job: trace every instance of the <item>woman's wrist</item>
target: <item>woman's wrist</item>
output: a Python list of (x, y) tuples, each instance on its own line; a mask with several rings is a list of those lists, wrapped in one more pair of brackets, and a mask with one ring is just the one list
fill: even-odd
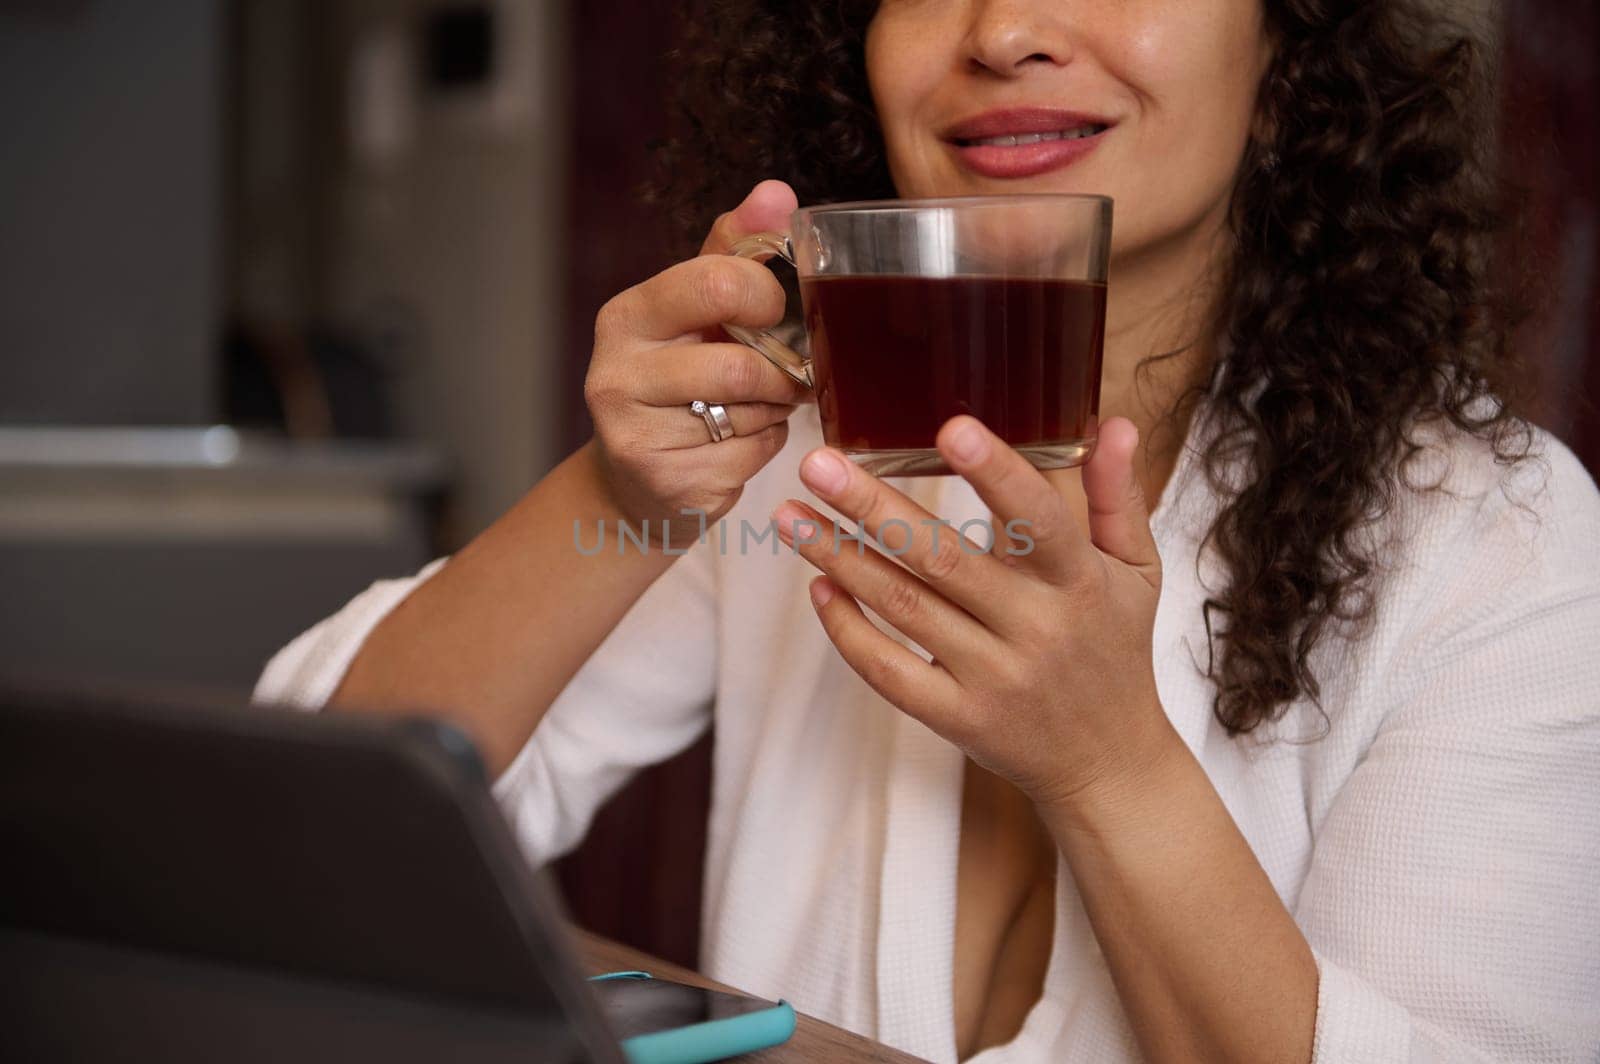
[(574, 457), (578, 459), (578, 468), (596, 503), (596, 513), (583, 515), (588, 519), (612, 522), (628, 520), (628, 515), (617, 494), (610, 467), (598, 438), (592, 436), (579, 449)]
[(581, 534), (588, 539), (596, 537), (607, 552), (642, 553), (671, 560), (682, 555), (704, 536), (707, 526), (717, 516), (704, 511), (685, 509), (672, 513), (657, 506), (643, 507), (630, 498), (625, 483), (621, 483), (599, 439), (592, 436), (578, 452), (584, 474), (599, 505), (597, 513), (584, 515), (583, 520), (595, 523), (593, 527), (580, 527)]
[(1204, 773), (1158, 703), (1148, 711), (1124, 716), (1131, 726), (1119, 737), (1114, 751), (1102, 756), (1100, 763), (1081, 773), (1073, 787), (1035, 800), (1039, 817), (1065, 853), (1067, 842), (1119, 831), (1124, 824), (1148, 825), (1155, 818), (1163, 818), (1175, 800), (1181, 805), (1184, 793), (1198, 780), (1205, 781)]
[(1123, 748), (1136, 767), (1100, 774), (1066, 800), (1039, 807), (1040, 817), (1066, 863), (1146, 1060), (1308, 1060), (1316, 1015), (1318, 977), (1314, 955), (1204, 769), (1163, 715), (1164, 729), (1145, 728)]

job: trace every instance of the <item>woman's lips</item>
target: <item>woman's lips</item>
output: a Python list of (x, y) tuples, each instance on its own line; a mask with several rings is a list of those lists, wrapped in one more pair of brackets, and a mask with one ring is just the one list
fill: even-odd
[(989, 112), (964, 121), (945, 131), (945, 140), (964, 167), (983, 176), (997, 178), (1021, 178), (1046, 173), (1070, 165), (1096, 148), (1111, 124), (1098, 117), (1051, 109), (1029, 108)]

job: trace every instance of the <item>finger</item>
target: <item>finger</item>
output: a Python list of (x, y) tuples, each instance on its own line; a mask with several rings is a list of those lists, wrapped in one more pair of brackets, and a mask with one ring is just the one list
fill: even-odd
[(780, 421), (748, 435), (734, 436), (715, 443), (707, 435), (700, 445), (667, 449), (660, 454), (660, 476), (664, 486), (670, 486), (689, 501), (686, 505), (706, 510), (714, 509), (719, 502), (739, 492), (745, 483), (781, 451), (788, 438), (788, 424)]
[(894, 563), (861, 540), (845, 539), (834, 522), (797, 500), (787, 500), (772, 515), (779, 537), (854, 599), (868, 607), (931, 654), (947, 663), (958, 677), (969, 668), (979, 668), (999, 650), (998, 640), (969, 613), (949, 601), (905, 568)]
[[(661, 408), (662, 431), (658, 437), (665, 449), (677, 449), (695, 447), (714, 442), (727, 442), (728, 436), (721, 441), (714, 441), (705, 420), (685, 407)], [(732, 424), (732, 437), (745, 437), (755, 435), (771, 426), (784, 423), (795, 408), (792, 404), (752, 403), (724, 404), (723, 408)]]
[(797, 196), (785, 182), (768, 179), (757, 184), (738, 207), (721, 215), (716, 219), (701, 248), (701, 255), (726, 253), (735, 242), (747, 236), (766, 231), (787, 232), (790, 216), (798, 207)]
[(989, 553), (990, 544), (974, 542), (948, 521), (938, 519), (899, 491), (860, 469), (834, 448), (820, 448), (808, 454), (799, 467), (802, 481), (819, 496), (896, 554), (897, 560), (922, 578), (936, 591), (980, 620), (989, 629), (1002, 633), (1008, 628), (1006, 611), (1014, 609), (1021, 577)]
[(786, 307), (785, 293), (776, 277), (760, 263), (730, 255), (702, 256), (676, 264), (617, 295), (603, 306), (596, 320), (596, 346), (628, 348), (643, 343), (665, 343), (727, 323), (756, 328), (766, 328), (782, 320)]
[(847, 664), (877, 693), (904, 712), (940, 733), (947, 728), (961, 704), (961, 689), (950, 673), (938, 666), (930, 664), (874, 626), (851, 596), (823, 576), (811, 581), (811, 599), (825, 631)]
[(1134, 460), (1139, 440), (1137, 427), (1125, 417), (1110, 418), (1100, 426), (1095, 447), (1083, 471), (1083, 486), (1087, 501), (1090, 538), (1096, 547), (1139, 571), (1154, 583), (1159, 580), (1160, 559), (1150, 527), (1150, 517), (1141, 482), (1135, 473)]
[(954, 471), (968, 481), (991, 512), (1000, 531), (1010, 532), (1015, 544), (1000, 548), (1020, 559), (1021, 566), (1045, 575), (1064, 573), (1082, 562), (1087, 544), (1060, 494), (1027, 460), (974, 417), (963, 415), (948, 420), (936, 436), (936, 447)]
[(629, 372), (636, 373), (635, 395), (646, 404), (669, 407), (685, 406), (696, 399), (724, 404), (755, 402), (792, 405), (808, 398), (805, 388), (756, 352), (740, 343), (727, 342), (674, 345), (651, 352), (648, 357), (631, 362)]

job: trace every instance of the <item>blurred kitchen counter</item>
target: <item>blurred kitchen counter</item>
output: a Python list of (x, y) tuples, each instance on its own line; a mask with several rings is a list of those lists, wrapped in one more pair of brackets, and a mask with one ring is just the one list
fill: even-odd
[(411, 444), (373, 441), (294, 442), (219, 426), (188, 428), (0, 427), (0, 671), (2, 675), (247, 690), (272, 652), (376, 579), (410, 573), (431, 555), (433, 511), (447, 483), (447, 465), (437, 453)]

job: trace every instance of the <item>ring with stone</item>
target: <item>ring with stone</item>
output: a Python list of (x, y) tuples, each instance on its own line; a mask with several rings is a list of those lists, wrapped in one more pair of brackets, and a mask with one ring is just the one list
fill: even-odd
[(719, 442), (735, 434), (731, 420), (726, 410), (721, 404), (709, 403), (696, 399), (690, 405), (690, 412), (701, 418), (706, 426), (713, 442)]

